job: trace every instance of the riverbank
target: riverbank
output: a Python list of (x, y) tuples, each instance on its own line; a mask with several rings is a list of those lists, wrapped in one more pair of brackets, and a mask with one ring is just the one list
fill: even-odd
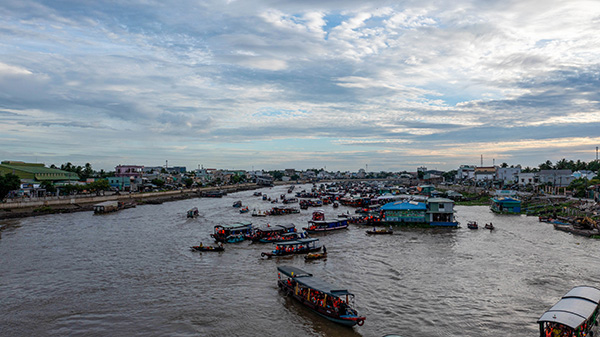
[(252, 183), (218, 187), (209, 187), (170, 191), (105, 195), (80, 195), (57, 197), (36, 198), (17, 200), (11, 200), (0, 204), (0, 220), (6, 219), (30, 217), (49, 214), (93, 211), (93, 205), (106, 201), (117, 201), (129, 204), (134, 203), (138, 205), (147, 204), (155, 204), (186, 199), (205, 197), (206, 194), (212, 192), (219, 192), (224, 194), (247, 190), (251, 190), (265, 187)]

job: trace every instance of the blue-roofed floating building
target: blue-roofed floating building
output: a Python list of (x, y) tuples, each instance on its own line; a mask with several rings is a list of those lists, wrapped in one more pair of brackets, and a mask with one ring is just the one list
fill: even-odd
[(386, 223), (404, 225), (409, 225), (424, 224), (432, 226), (457, 227), (459, 223), (455, 221), (454, 212), (454, 200), (443, 198), (429, 198), (426, 202), (408, 201), (400, 201), (388, 203), (380, 208), (382, 221)]
[(491, 210), (498, 213), (502, 213), (517, 214), (521, 212), (521, 201), (517, 199), (509, 197), (498, 197), (494, 198), (491, 198)]

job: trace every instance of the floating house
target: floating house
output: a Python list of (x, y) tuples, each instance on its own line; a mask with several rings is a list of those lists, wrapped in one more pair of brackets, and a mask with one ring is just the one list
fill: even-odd
[(491, 210), (498, 213), (506, 213), (517, 214), (521, 212), (521, 201), (510, 197), (496, 197), (491, 199)]
[(457, 227), (459, 223), (455, 220), (454, 213), (454, 201), (450, 199), (444, 198), (428, 198), (427, 203), (426, 220), (432, 226)]
[(427, 223), (427, 205), (424, 203), (413, 201), (397, 201), (399, 202), (394, 202), (383, 205), (380, 209), (382, 217), (382, 221), (391, 223), (410, 224)]

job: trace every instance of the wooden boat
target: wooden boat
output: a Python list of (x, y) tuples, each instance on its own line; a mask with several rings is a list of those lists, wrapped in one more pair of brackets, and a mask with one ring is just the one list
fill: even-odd
[(303, 258), (306, 260), (312, 260), (323, 259), (327, 257), (327, 253), (309, 253)]
[(240, 200), (237, 201), (233, 203), (233, 207), (238, 208), (242, 206), (242, 201), (238, 201)]
[(363, 316), (359, 316), (354, 306), (354, 295), (342, 287), (334, 285), (314, 277), (312, 274), (298, 268), (290, 266), (281, 266), (277, 268), (278, 270), (278, 286), (282, 292), (296, 300), (301, 304), (319, 315), (327, 319), (342, 325), (351, 327), (357, 325), (362, 326), (366, 318)]
[(240, 242), (245, 240), (245, 235), (249, 234), (253, 229), (251, 222), (240, 222), (238, 223), (222, 225), (218, 225), (214, 227), (214, 233), (210, 235), (218, 242), (229, 243), (233, 243)]
[(254, 242), (258, 242), (263, 239), (286, 233), (292, 233), (296, 232), (295, 224), (289, 223), (291, 224), (285, 224), (270, 226), (258, 228), (254, 230), (246, 235), (246, 239), (252, 240)]
[(212, 251), (210, 252), (224, 251), (224, 247), (220, 246), (206, 246), (201, 245), (197, 246), (193, 246), (189, 248), (193, 251)]
[(285, 242), (308, 238), (308, 234), (304, 232), (301, 233), (295, 232), (291, 233), (289, 233), (277, 234), (259, 239), (258, 242), (265, 243), (270, 243)]
[(197, 208), (198, 207), (195, 207), (187, 211), (187, 218), (195, 218), (199, 216), (199, 212)]
[(551, 308), (540, 317), (537, 322), (539, 325), (540, 337), (549, 336), (592, 336), (598, 333), (597, 328), (597, 320), (600, 309), (600, 290), (594, 287), (586, 286), (578, 286), (573, 288), (565, 295)]
[(315, 238), (309, 238), (307, 239), (300, 239), (292, 241), (275, 243), (275, 249), (269, 252), (265, 252), (261, 253), (261, 257), (266, 257), (270, 258), (274, 256), (281, 256), (297, 254), (303, 254), (315, 251), (321, 250), (321, 246), (319, 244), (319, 239)]
[(246, 207), (242, 207), (239, 211), (241, 213), (248, 213), (249, 211), (249, 210), (248, 206), (244, 206)]
[(263, 211), (258, 210), (257, 212), (256, 208), (254, 211), (253, 209), (252, 216), (255, 217), (266, 217), (267, 215), (267, 213)]
[(256, 196), (261, 196), (262, 194), (262, 192), (254, 192), (253, 195)]
[(477, 222), (473, 221), (469, 221), (467, 224), (467, 227), (470, 229), (478, 229), (478, 225)]
[(367, 234), (378, 235), (393, 234), (393, 231), (391, 230), (382, 229), (380, 230), (375, 229), (373, 230), (367, 230), (366, 232)]
[(337, 230), (346, 229), (348, 226), (348, 219), (340, 219), (324, 220), (324, 213), (321, 209), (317, 211), (313, 212), (312, 220), (308, 220), (308, 227), (302, 228), (310, 234), (327, 232)]
[(494, 224), (489, 223), (489, 224), (486, 223), (484, 227), (486, 229), (493, 230), (496, 228), (492, 225)]

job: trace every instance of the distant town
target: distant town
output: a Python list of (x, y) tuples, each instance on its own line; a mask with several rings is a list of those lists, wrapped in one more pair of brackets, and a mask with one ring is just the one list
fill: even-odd
[(425, 167), (419, 167), (413, 172), (368, 172), (362, 168), (354, 172), (334, 172), (323, 169), (313, 169), (301, 170), (291, 169), (266, 171), (262, 170), (249, 171), (200, 167), (189, 171), (185, 166), (169, 166), (117, 165), (114, 171), (95, 171), (89, 163), (79, 166), (68, 163), (57, 166), (53, 164), (48, 167), (40, 163), (28, 163), (20, 161), (2, 161), (0, 165), (0, 198), (24, 198), (41, 197), (49, 195), (70, 195), (84, 193), (99, 193), (103, 191), (124, 192), (145, 192), (214, 186), (215, 187), (248, 183), (253, 183), (263, 186), (270, 186), (277, 183), (313, 182), (339, 180), (366, 179), (394, 181), (397, 185), (414, 186), (419, 184), (472, 186), (487, 189), (504, 189), (562, 195), (599, 200), (600, 188), (600, 161), (584, 162), (563, 159), (554, 163), (547, 161), (534, 168), (505, 164), (489, 166), (462, 165), (454, 170), (446, 171), (432, 170)]

